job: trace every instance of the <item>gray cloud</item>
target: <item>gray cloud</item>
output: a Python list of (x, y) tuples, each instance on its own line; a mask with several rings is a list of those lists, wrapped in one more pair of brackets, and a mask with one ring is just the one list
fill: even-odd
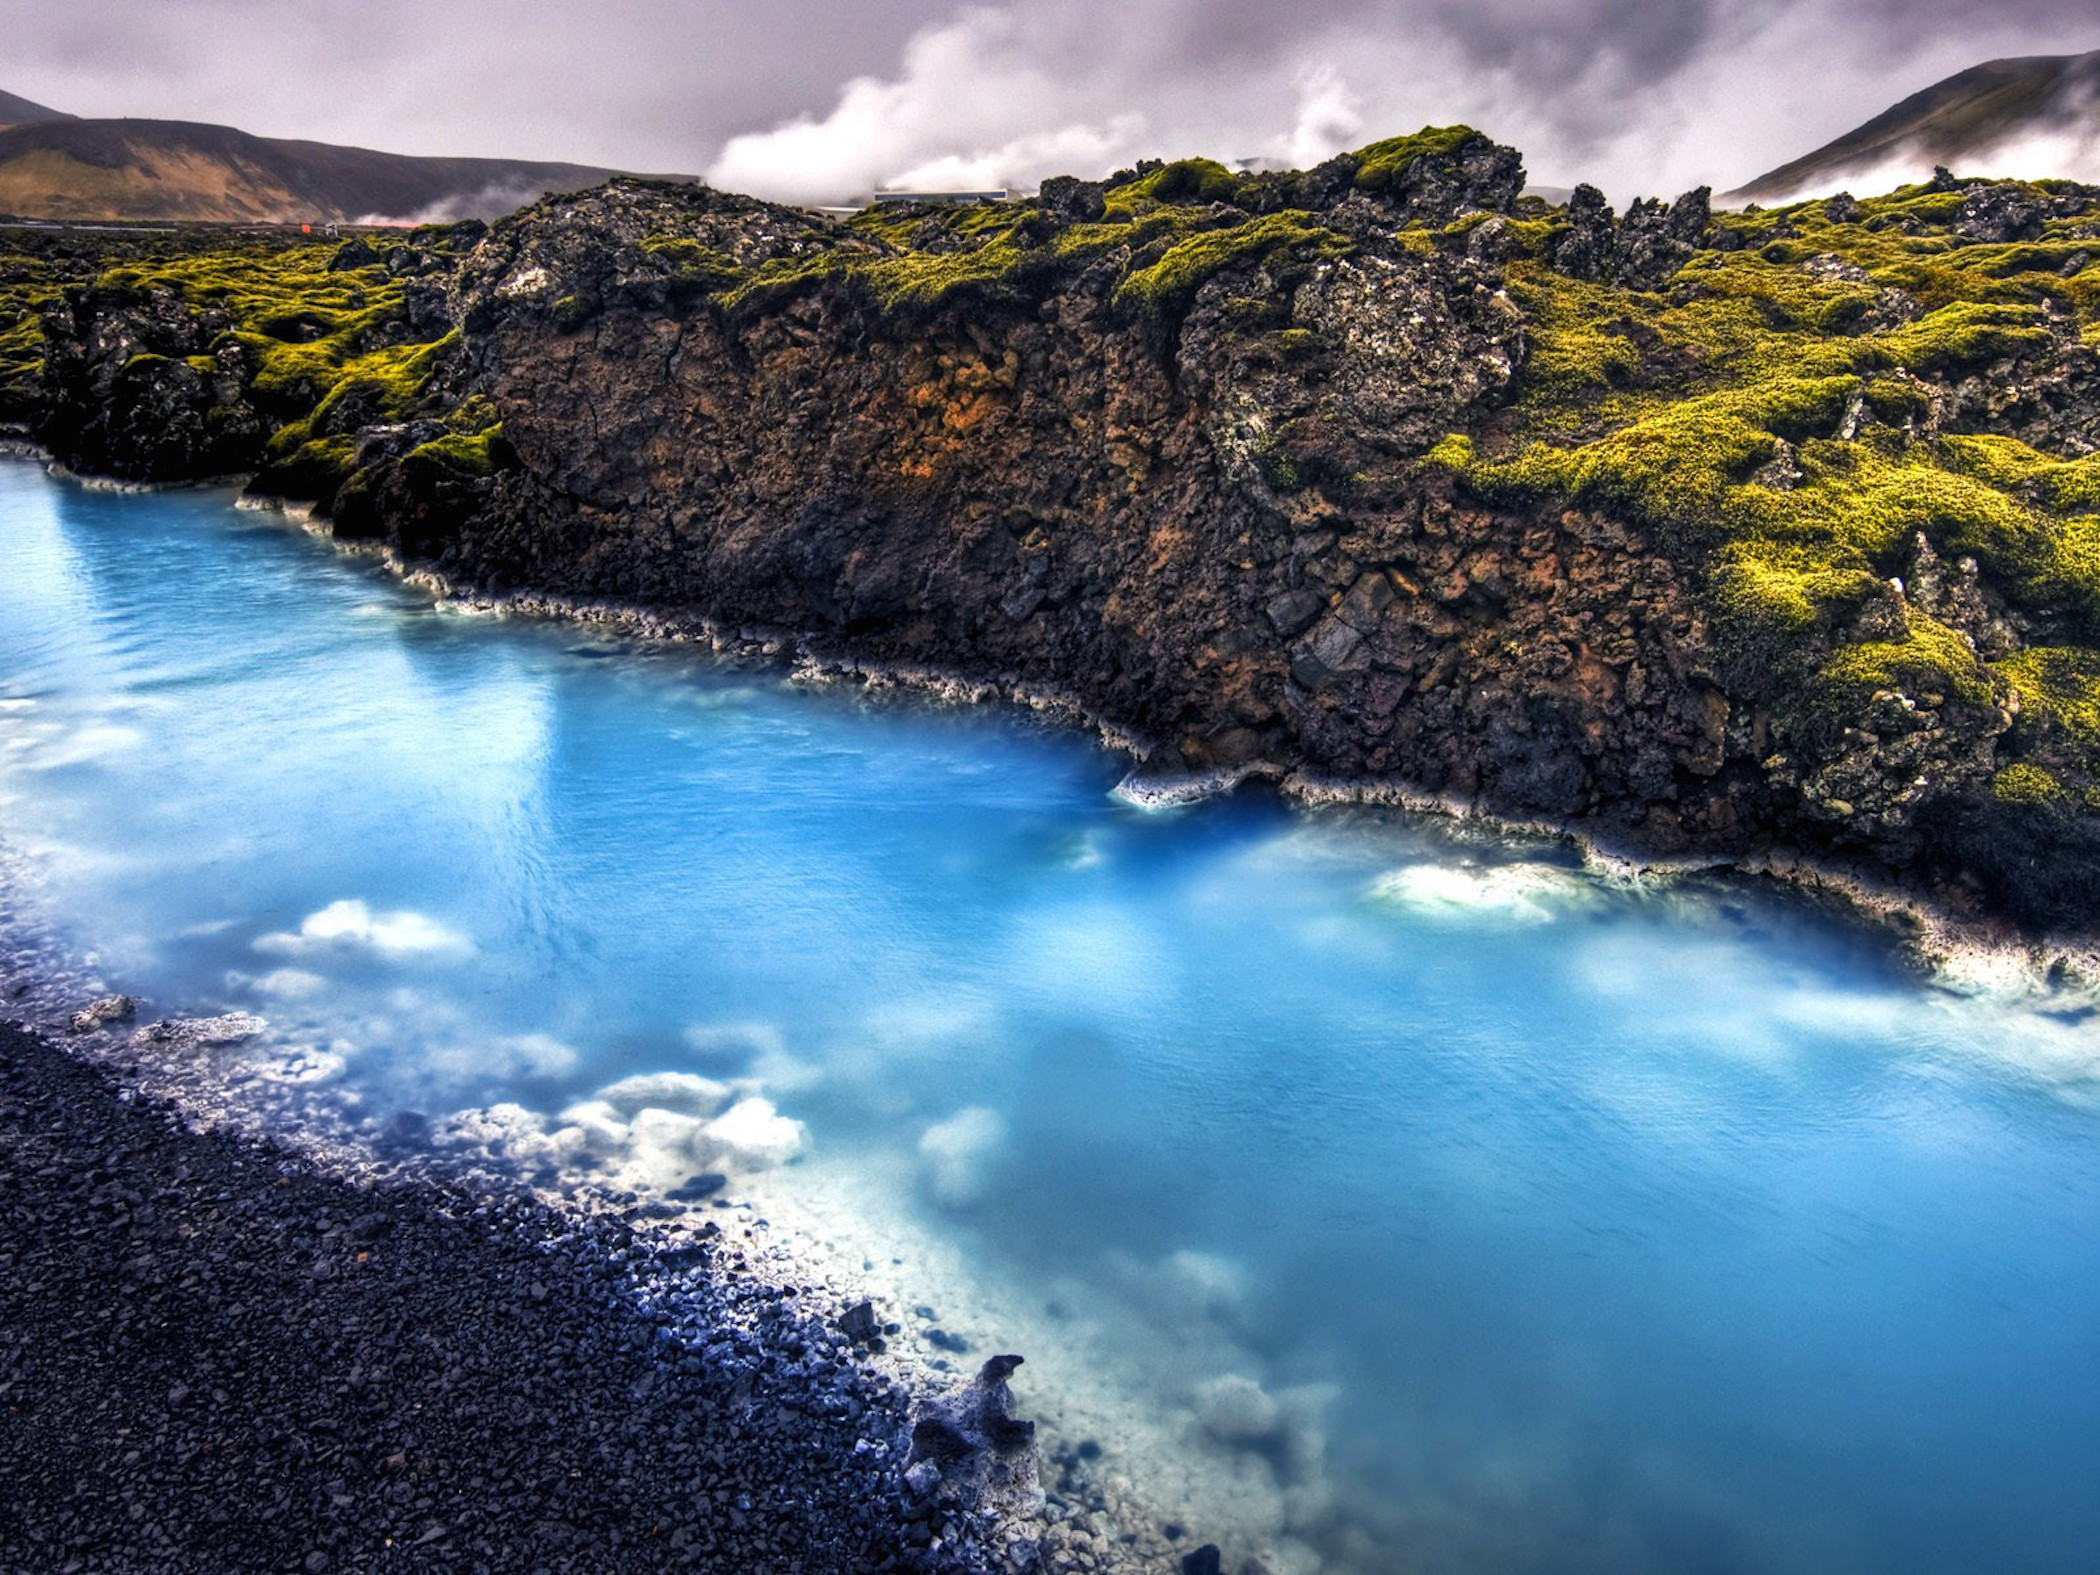
[(261, 132), (420, 152), (485, 153), (709, 173), (721, 182), (788, 197), (838, 196), (885, 181), (1024, 182), (1061, 170), (1094, 174), (1137, 157), (1197, 151), (1301, 160), (1392, 132), (1463, 118), (1524, 149), (1539, 180), (1597, 179), (1616, 195), (1736, 182), (1824, 141), (1934, 79), (1995, 55), (2070, 52), (2100, 46), (2091, 0), (1650, 0), (1306, 0), (1287, 8), (1268, 0), (794, 0), (600, 0), (590, 8), (541, 0), (430, 8), (415, 0), (81, 0), (12, 19), (6, 89), (80, 113), (218, 120)]

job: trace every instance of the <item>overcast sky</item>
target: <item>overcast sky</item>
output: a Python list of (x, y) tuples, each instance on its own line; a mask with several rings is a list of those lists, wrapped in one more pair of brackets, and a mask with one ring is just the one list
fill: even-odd
[(10, 19), (0, 87), (74, 114), (212, 120), (257, 132), (417, 152), (552, 158), (708, 176), (720, 185), (787, 199), (824, 199), (885, 183), (1029, 183), (1047, 173), (1099, 174), (1143, 156), (1275, 157), (1301, 164), (1394, 132), (1462, 119), (1524, 150), (1535, 181), (1595, 180), (1615, 196), (1735, 184), (1842, 132), (1909, 92), (1984, 58), (2100, 49), (2100, 8), (2091, 0), (1206, 0), (742, 0), (139, 0), (27, 0)]

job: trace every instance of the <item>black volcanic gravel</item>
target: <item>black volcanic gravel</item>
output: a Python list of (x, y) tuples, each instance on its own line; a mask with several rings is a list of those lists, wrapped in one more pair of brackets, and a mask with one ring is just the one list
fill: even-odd
[[(0, 1025), (0, 1570), (12, 1575), (371, 1571), (960, 1571), (980, 1564), (982, 1524), (914, 1500), (900, 1482), (905, 1396), (858, 1366), (840, 1338), (775, 1290), (746, 1286), (726, 1239), (663, 1260), (618, 1216), (578, 1223), (520, 1197), (490, 1197), (427, 1182), (361, 1186), (246, 1138), (189, 1131), (170, 1109), (133, 1096), (53, 1045)], [(707, 1300), (742, 1307), (754, 1335), (693, 1312)]]

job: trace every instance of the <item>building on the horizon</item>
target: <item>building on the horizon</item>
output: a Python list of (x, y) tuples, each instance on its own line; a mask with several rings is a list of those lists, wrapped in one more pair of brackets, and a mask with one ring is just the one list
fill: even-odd
[(1023, 194), (1012, 188), (975, 190), (919, 190), (877, 189), (861, 206), (876, 206), (909, 203), (944, 203), (961, 204), (1001, 202), (1014, 200)]

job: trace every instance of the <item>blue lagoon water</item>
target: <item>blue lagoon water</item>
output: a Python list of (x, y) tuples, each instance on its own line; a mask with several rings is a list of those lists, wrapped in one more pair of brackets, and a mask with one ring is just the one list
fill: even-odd
[(1129, 1499), (1276, 1571), (2065, 1572), (2100, 1569), (2100, 1027), (2071, 1006), (1951, 993), (1899, 972), (1872, 939), (1774, 894), (1604, 885), (1556, 854), (1366, 812), (1300, 811), (1257, 795), (1151, 815), (1113, 799), (1117, 760), (1027, 717), (815, 689), (571, 626), (460, 614), (220, 493), (97, 494), (0, 464), (0, 830), (38, 911), (109, 985), (144, 997), (152, 1015), (256, 1012), (284, 1069), (376, 1128), (412, 1112), (445, 1142), (502, 1144), (545, 1181), (664, 1187), (703, 1173), (851, 1259), (917, 1339), (927, 1327), (1032, 1358), (1020, 1389), (1066, 1444), (1091, 1437)]

